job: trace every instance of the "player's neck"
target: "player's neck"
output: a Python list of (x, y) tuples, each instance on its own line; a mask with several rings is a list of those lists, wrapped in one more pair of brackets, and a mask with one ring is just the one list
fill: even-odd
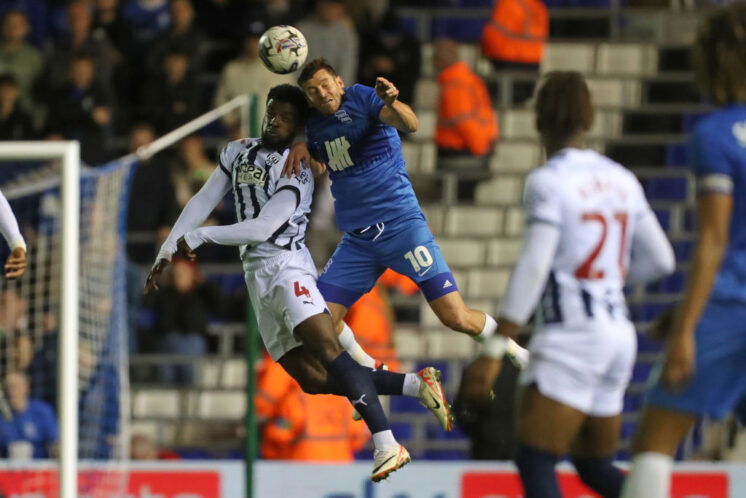
[(544, 146), (547, 158), (551, 157), (562, 149), (569, 148), (576, 148), (581, 149), (586, 147), (584, 136), (581, 134), (568, 140), (555, 141), (548, 139), (544, 139)]

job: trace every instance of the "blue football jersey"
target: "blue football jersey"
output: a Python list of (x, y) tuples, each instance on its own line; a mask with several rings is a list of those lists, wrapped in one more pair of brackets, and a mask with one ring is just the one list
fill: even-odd
[(421, 212), (405, 167), (400, 140), (396, 129), (379, 121), (379, 114), (384, 104), (373, 88), (357, 84), (346, 89), (339, 109), (332, 115), (325, 116), (314, 110), (308, 120), (306, 128), (309, 147), (312, 155), (326, 163), (332, 184), (331, 189), (334, 198), (337, 223), (340, 230), (346, 232)]
[(701, 120), (694, 131), (691, 143), (692, 164), (700, 189), (730, 193), (733, 197), (733, 208), (730, 225), (729, 244), (712, 292), (712, 299), (720, 301), (737, 301), (746, 303), (746, 222), (746, 144), (746, 106), (738, 105), (716, 111)]

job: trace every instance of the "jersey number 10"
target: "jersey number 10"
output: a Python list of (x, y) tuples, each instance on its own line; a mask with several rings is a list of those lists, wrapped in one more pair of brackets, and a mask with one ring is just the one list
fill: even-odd
[[(594, 269), (593, 264), (603, 249), (608, 233), (609, 222), (603, 214), (598, 212), (587, 212), (582, 214), (581, 218), (583, 222), (592, 222), (601, 224), (601, 236), (595, 247), (586, 259), (575, 271), (575, 278), (582, 279), (595, 280), (604, 278), (604, 271), (599, 269)], [(614, 221), (618, 223), (621, 231), (620, 236), (620, 244), (618, 256), (618, 263), (621, 276), (625, 276), (624, 260), (628, 215), (624, 212), (615, 212), (612, 216)]]

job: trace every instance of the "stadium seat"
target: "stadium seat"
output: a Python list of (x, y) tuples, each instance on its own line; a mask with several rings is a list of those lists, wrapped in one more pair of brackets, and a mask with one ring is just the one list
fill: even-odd
[(428, 410), (420, 404), (416, 398), (405, 396), (390, 396), (390, 411), (392, 414), (397, 413), (424, 413)]
[(421, 173), (433, 173), (436, 169), (437, 152), (435, 144), (431, 142), (426, 142), (421, 145), (419, 159), (420, 162), (418, 171)]
[(471, 270), (469, 276), (469, 285), (467, 295), (471, 297), (483, 298), (484, 297), (499, 298), (503, 296), (510, 275), (510, 271), (506, 269), (479, 269), (477, 270)]
[(419, 120), (419, 127), (416, 134), (418, 140), (428, 140), (433, 138), (435, 134), (435, 130), (437, 119), (437, 115), (435, 110), (424, 110), (418, 111), (417, 115)]
[(451, 207), (446, 214), (445, 221), (445, 230), (448, 235), (459, 236), (466, 236), (470, 235), (481, 236), (490, 236), (498, 234), (503, 221), (503, 214), (501, 210), (492, 208), (485, 208), (466, 206)]
[(689, 188), (687, 177), (665, 177), (663, 178), (651, 178), (644, 181), (646, 197), (651, 201), (659, 200), (672, 201), (684, 201), (688, 198)]
[(222, 387), (233, 388), (242, 388), (246, 386), (247, 378), (246, 360), (242, 359), (233, 359), (229, 360), (226, 360), (223, 366)]
[(178, 417), (181, 412), (181, 403), (180, 394), (177, 390), (163, 389), (148, 389), (136, 391), (133, 397), (132, 415), (136, 418), (143, 418), (154, 417), (173, 418)]
[(675, 144), (667, 144), (665, 152), (665, 163), (667, 166), (682, 167), (686, 167), (690, 164), (689, 155), (689, 148), (687, 144), (681, 143)]
[(501, 173), (508, 172), (526, 172), (538, 166), (542, 159), (542, 151), (535, 141), (527, 142), (521, 142), (501, 140), (496, 147), (496, 151), (490, 163), (490, 169), (495, 172)]
[(395, 338), (396, 350), (398, 357), (403, 358), (411, 358), (423, 356), (425, 349), (424, 344), (424, 340), (421, 333), (417, 330), (409, 329), (405, 329), (397, 326)]
[(594, 104), (599, 107), (610, 106), (618, 107), (626, 104), (625, 93), (625, 81), (621, 79), (611, 78), (602, 78), (590, 77), (586, 79)]
[(418, 172), (420, 167), (420, 162), (419, 158), (420, 152), (420, 144), (410, 141), (402, 141), (402, 151), (404, 159), (406, 164), (406, 168), (409, 173)]
[(638, 333), (637, 335), (638, 353), (659, 353), (662, 349), (663, 346), (661, 342), (654, 340), (645, 334)]
[(468, 66), (473, 70), (475, 69), (477, 61), (480, 55), (480, 49), (479, 45), (475, 44), (468, 44), (462, 43), (458, 45), (458, 55), (459, 59), (467, 63)]
[(485, 23), (486, 19), (476, 18), (443, 17), (433, 19), (431, 27), (431, 31), (433, 39), (445, 37), (464, 42), (478, 42), (482, 34), (482, 29)]
[(414, 106), (415, 109), (418, 113), (424, 110), (430, 109), (434, 109), (436, 105), (439, 92), (438, 84), (435, 79), (427, 78), (420, 78), (417, 82), (415, 87)]
[(515, 205), (520, 203), (523, 185), (522, 177), (501, 175), (493, 179), (479, 184), (476, 189), (475, 196), (476, 203), (482, 205)]
[(646, 383), (652, 369), (652, 363), (640, 362), (638, 361), (634, 367), (631, 382), (639, 382)]
[(130, 424), (129, 432), (133, 435), (143, 435), (154, 441), (160, 442), (161, 433), (162, 433), (160, 425), (158, 422), (143, 420), (133, 420)]
[(534, 139), (539, 138), (535, 129), (535, 119), (534, 112), (529, 109), (510, 109), (500, 113), (501, 133), (502, 139)]
[(429, 204), (431, 205), (422, 206), (422, 210), (424, 214), (429, 227), (436, 235), (443, 231), (446, 209), (439, 205)]
[(198, 373), (198, 377), (197, 386), (204, 387), (210, 388), (219, 387), (220, 377), (220, 362), (213, 360), (203, 360), (199, 362)]
[(246, 400), (246, 396), (244, 392), (238, 391), (205, 391), (198, 395), (197, 413), (199, 417), (206, 418), (229, 419), (237, 419), (245, 416)]
[(518, 260), (522, 243), (521, 239), (514, 237), (512, 238), (499, 238), (490, 242), (487, 249), (487, 262), (489, 266), (497, 266), (501, 267), (508, 266), (512, 266)]
[(595, 62), (595, 45), (587, 43), (559, 43), (553, 42), (546, 45), (544, 56), (541, 63), (541, 71), (545, 73), (550, 71), (559, 70), (567, 71), (571, 70), (578, 71), (584, 74), (592, 73)]
[(660, 224), (664, 231), (668, 232), (671, 227), (671, 210), (666, 208), (666, 209), (662, 208), (658, 208), (653, 210)]
[(653, 74), (657, 69), (657, 52), (654, 46), (649, 44), (633, 43), (603, 43), (598, 46), (597, 61), (597, 71), (601, 74), (623, 74), (636, 76)]
[(438, 243), (445, 258), (449, 265), (456, 266), (470, 266), (483, 265), (485, 252), (484, 244), (477, 240), (465, 238), (457, 239), (439, 238)]
[(588, 134), (589, 137), (594, 138), (601, 138), (605, 139), (612, 138), (616, 138), (620, 136), (622, 132), (622, 116), (621, 112), (611, 111), (605, 112), (597, 112), (591, 129)]
[(433, 62), (433, 47), (432, 43), (421, 43), (421, 76), (424, 77), (434, 78), (436, 76), (434, 67)]
[(522, 234), (524, 225), (524, 214), (522, 208), (514, 207), (506, 210), (503, 234), (507, 236), (516, 236)]
[(448, 359), (471, 359), (475, 353), (476, 342), (466, 335), (444, 328), (439, 332), (433, 331), (426, 333), (425, 337), (427, 342), (427, 357), (435, 359), (441, 358)]

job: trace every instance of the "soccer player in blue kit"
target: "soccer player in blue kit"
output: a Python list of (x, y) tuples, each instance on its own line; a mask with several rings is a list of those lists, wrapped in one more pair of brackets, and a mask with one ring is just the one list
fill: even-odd
[(691, 139), (691, 159), (698, 187), (698, 219), (697, 240), (687, 287), (681, 303), (675, 311), (668, 329), (666, 354), (663, 362), (651, 377), (652, 385), (633, 446), (632, 467), (621, 496), (628, 498), (660, 498), (669, 497), (673, 456), (681, 440), (699, 417), (722, 418), (746, 396), (746, 221), (746, 71), (746, 4), (735, 3), (711, 14), (700, 27), (695, 44), (695, 64), (703, 90), (721, 108), (702, 119), (698, 124)]
[[(495, 333), (497, 323), (489, 314), (466, 307), (455, 280), (428, 226), (406, 172), (398, 131), (413, 132), (418, 128), (418, 118), (408, 105), (398, 100), (399, 91), (390, 81), (379, 77), (374, 88), (357, 84), (347, 87), (332, 67), (322, 57), (305, 64), (298, 81), (313, 109), (306, 124), (307, 143), (295, 144), (282, 173), (289, 176), (300, 173), (301, 163), (310, 164), (312, 158), (325, 166), (330, 176), (338, 227), (344, 234), (318, 281), (318, 287), (327, 303), (341, 342), (350, 331), (343, 319), (349, 307), (371, 288), (385, 269), (390, 268), (413, 279), (419, 286), (431, 307), (442, 323), (453, 330), (467, 334), (480, 342)], [(517, 351), (518, 346), (512, 342), (506, 345), (509, 355)]]

